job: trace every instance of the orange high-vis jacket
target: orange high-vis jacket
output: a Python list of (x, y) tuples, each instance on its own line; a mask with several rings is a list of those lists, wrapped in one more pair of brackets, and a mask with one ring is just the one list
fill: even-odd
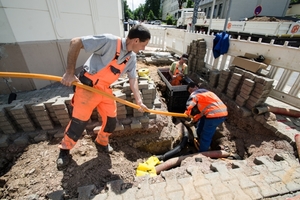
[(220, 100), (218, 96), (211, 92), (205, 89), (198, 89), (191, 94), (187, 102), (187, 110), (186, 108), (185, 114), (194, 116), (193, 117), (193, 121), (198, 121), (203, 115), (207, 118), (213, 118), (224, 117), (228, 115), (227, 108), (225, 104)]
[(174, 75), (176, 75), (180, 73), (184, 74), (184, 69), (185, 71), (186, 65), (184, 64), (183, 63), (182, 70), (181, 72), (178, 68), (179, 66), (179, 62), (177, 62), (176, 65), (174, 72), (173, 76)]

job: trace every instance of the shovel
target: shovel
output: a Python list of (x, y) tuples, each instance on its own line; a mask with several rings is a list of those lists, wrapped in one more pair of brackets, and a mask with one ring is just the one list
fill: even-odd
[(8, 80), (4, 78), (3, 78), (5, 81), (8, 88), (10, 92), (8, 100), (8, 104), (9, 104), (13, 101), (16, 100), (17, 94), (12, 92), (12, 91), (8, 83)]

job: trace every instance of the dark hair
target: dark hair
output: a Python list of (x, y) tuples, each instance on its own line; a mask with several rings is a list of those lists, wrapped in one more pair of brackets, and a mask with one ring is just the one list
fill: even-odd
[(130, 39), (136, 38), (140, 38), (138, 39), (142, 42), (146, 42), (144, 41), (149, 40), (151, 39), (151, 35), (149, 29), (142, 25), (136, 25), (132, 27), (129, 32), (127, 37)]
[(185, 53), (180, 57), (188, 59), (189, 55), (188, 57), (188, 54)]
[(195, 86), (199, 87), (198, 86), (196, 83), (192, 82), (190, 82), (189, 84), (188, 82), (187, 89), (188, 92), (189, 88), (194, 88)]

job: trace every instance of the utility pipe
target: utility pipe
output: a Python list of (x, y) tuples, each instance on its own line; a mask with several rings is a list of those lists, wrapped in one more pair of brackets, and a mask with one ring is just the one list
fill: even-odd
[(181, 162), (185, 159), (189, 157), (198, 157), (201, 155), (203, 155), (212, 158), (223, 158), (231, 156), (229, 155), (231, 154), (223, 150), (216, 150), (214, 151), (209, 151), (193, 154), (188, 155), (184, 156), (176, 157), (170, 159), (166, 161), (161, 164), (160, 164), (155, 167), (156, 173), (157, 175), (160, 174), (161, 171), (167, 170), (173, 167), (179, 166)]
[(252, 113), (255, 114), (262, 114), (267, 112), (271, 112), (275, 114), (279, 114), (289, 116), (298, 118), (299, 116), (300, 118), (300, 111), (295, 110), (286, 108), (282, 108), (270, 106), (261, 106), (259, 107), (255, 107), (252, 109)]
[[(8, 72), (0, 72), (0, 77), (5, 77), (24, 78), (32, 78), (48, 80), (56, 81), (60, 82), (62, 78), (57, 76), (41, 74), (32, 73), (28, 73)], [(112, 99), (126, 105), (136, 109), (138, 109), (141, 107), (136, 104), (130, 102), (116, 97), (115, 96), (89, 86), (83, 84), (79, 82), (74, 82), (71, 84), (85, 89), (102, 95)], [(182, 117), (186, 117), (184, 118), (191, 117), (191, 116), (186, 115), (186, 114), (170, 112), (161, 111), (150, 109), (144, 111), (146, 112), (169, 116)]]

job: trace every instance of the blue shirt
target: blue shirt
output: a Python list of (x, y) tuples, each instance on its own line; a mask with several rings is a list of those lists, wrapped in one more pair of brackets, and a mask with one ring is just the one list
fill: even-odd
[[(90, 36), (85, 36), (81, 37), (82, 42), (86, 52), (94, 52), (88, 59), (83, 66), (87, 72), (91, 74), (95, 74), (109, 64), (111, 60), (115, 57), (117, 46), (117, 41), (118, 37), (111, 34), (102, 34), (104, 35)], [(118, 59), (118, 63), (121, 64), (127, 57), (131, 56), (126, 65), (124, 70), (121, 75), (127, 72), (128, 78), (136, 78), (137, 74), (136, 73), (136, 54), (131, 51), (127, 51), (126, 46), (126, 38), (121, 38), (121, 48), (120, 55)]]

